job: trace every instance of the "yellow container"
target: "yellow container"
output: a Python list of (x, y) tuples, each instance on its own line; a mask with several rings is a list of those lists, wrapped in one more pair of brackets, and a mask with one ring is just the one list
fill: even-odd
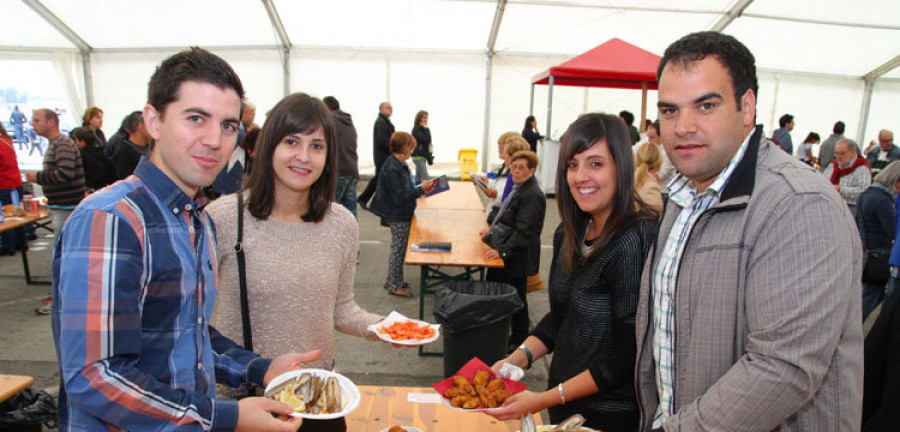
[(466, 181), (471, 181), (471, 177), (468, 173), (469, 171), (477, 173), (478, 171), (477, 153), (478, 153), (477, 149), (469, 148), (464, 148), (459, 150), (458, 156), (458, 160), (460, 164), (461, 174), (461, 180)]

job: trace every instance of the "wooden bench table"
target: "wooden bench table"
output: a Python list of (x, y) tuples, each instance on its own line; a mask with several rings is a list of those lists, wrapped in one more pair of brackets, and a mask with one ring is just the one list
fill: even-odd
[[(399, 387), (359, 386), (362, 398), (359, 407), (346, 418), (348, 432), (379, 432), (394, 425), (414, 427), (426, 432), (458, 432), (501, 431), (512, 432), (519, 431), (520, 421), (499, 421), (483, 413), (457, 411), (444, 406), (439, 402), (410, 402), (409, 398), (435, 397), (439, 395), (431, 388), (419, 387)], [(540, 415), (534, 415), (535, 425), (542, 425)]]
[(32, 385), (34, 381), (33, 377), (28, 376), (8, 375), (0, 374), (0, 402), (6, 401), (6, 400)]
[[(412, 220), (404, 264), (420, 266), (419, 319), (424, 320), (425, 296), (434, 293), (439, 286), (453, 280), (468, 280), (474, 277), (483, 282), (486, 268), (502, 268), (504, 264), (501, 258), (487, 259), (483, 255), (491, 248), (480, 240), (479, 232), (487, 227), (484, 209), (477, 191), (471, 182), (450, 182), (450, 190), (436, 195), (418, 200), (416, 210)], [(413, 251), (413, 245), (424, 242), (448, 242), (452, 244), (450, 252), (431, 252)], [(419, 355), (439, 356), (443, 353), (426, 352), (419, 346)], [(451, 267), (456, 273), (448, 272), (440, 267)]]
[[(23, 215), (13, 217), (11, 215), (12, 205), (3, 206), (4, 216), (4, 221), (0, 226), (0, 233), (12, 230), (15, 230), (19, 244), (25, 245), (27, 241), (25, 237), (25, 226), (36, 223), (49, 218), (47, 210), (43, 210), (39, 213), (27, 213)], [(26, 251), (24, 246), (20, 251), (26, 283), (30, 285), (48, 285), (52, 282), (46, 281), (36, 281), (32, 279)]]
[(447, 209), (470, 210), (479, 210), (484, 212), (484, 207), (473, 182), (453, 181), (449, 181), (449, 190), (430, 197), (426, 197), (418, 199), (417, 204), (417, 209)]

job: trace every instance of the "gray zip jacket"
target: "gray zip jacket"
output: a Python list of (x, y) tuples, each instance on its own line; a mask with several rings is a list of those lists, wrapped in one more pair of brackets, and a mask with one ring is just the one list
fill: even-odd
[[(720, 202), (701, 215), (690, 233), (679, 269), (675, 294), (674, 375), (674, 414), (663, 423), (665, 431), (856, 431), (860, 430), (863, 368), (863, 335), (861, 323), (861, 244), (854, 222), (842, 198), (822, 175), (765, 141), (759, 125), (747, 150), (723, 190)], [(659, 231), (657, 243), (643, 271), (636, 326), (637, 343), (636, 388), (641, 417), (641, 431), (650, 431), (658, 404), (653, 354), (652, 299), (650, 288), (653, 268), (680, 209), (669, 199)]]

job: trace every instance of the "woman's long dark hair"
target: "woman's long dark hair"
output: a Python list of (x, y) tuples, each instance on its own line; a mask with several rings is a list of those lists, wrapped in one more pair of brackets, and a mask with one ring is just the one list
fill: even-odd
[(525, 123), (525, 124), (521, 133), (523, 135), (524, 135), (526, 131), (534, 131), (535, 127), (534, 125), (535, 119), (536, 118), (532, 115), (531, 115), (526, 118)]
[(820, 142), (820, 136), (816, 133), (811, 131), (803, 142), (804, 143), (813, 143)]
[(274, 193), (275, 174), (273, 166), (274, 150), (286, 135), (298, 133), (310, 133), (322, 126), (326, 142), (326, 162), (321, 176), (313, 184), (310, 191), (308, 212), (301, 217), (307, 222), (318, 222), (322, 220), (329, 209), (333, 200), (336, 184), (336, 146), (334, 122), (331, 112), (321, 100), (303, 93), (294, 93), (280, 100), (268, 114), (256, 144), (256, 155), (250, 175), (244, 186), (243, 190), (250, 190), (247, 205), (249, 212), (258, 219), (267, 219), (273, 210), (275, 198)]
[[(560, 146), (556, 187), (558, 209), (564, 226), (563, 257), (563, 269), (569, 274), (579, 259), (590, 260), (603, 249), (603, 245), (614, 235), (624, 222), (638, 212), (638, 200), (635, 189), (633, 157), (630, 136), (625, 123), (617, 116), (592, 112), (583, 116), (571, 124), (563, 136)], [(576, 155), (600, 143), (605, 141), (616, 168), (616, 185), (611, 212), (590, 256), (581, 257), (579, 243), (582, 239), (591, 216), (579, 208), (569, 188), (567, 177), (567, 164)]]

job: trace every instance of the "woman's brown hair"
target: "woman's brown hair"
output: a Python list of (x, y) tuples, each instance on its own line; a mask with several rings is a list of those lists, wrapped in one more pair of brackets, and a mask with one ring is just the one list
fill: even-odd
[(326, 141), (326, 162), (321, 176), (311, 186), (308, 212), (301, 217), (307, 222), (320, 222), (329, 210), (332, 203), (336, 185), (336, 147), (334, 122), (331, 112), (320, 99), (301, 93), (295, 93), (282, 98), (268, 114), (256, 144), (256, 156), (251, 174), (245, 183), (243, 190), (249, 190), (247, 205), (249, 212), (258, 219), (267, 219), (273, 210), (275, 198), (274, 193), (275, 174), (273, 164), (274, 150), (285, 136), (296, 133), (307, 134), (322, 128)]
[[(570, 274), (578, 260), (589, 261), (600, 252), (605, 244), (627, 220), (637, 212), (639, 201), (635, 192), (633, 159), (630, 136), (625, 123), (617, 116), (598, 113), (590, 113), (579, 118), (569, 126), (562, 139), (559, 152), (556, 187), (558, 208), (564, 229), (562, 264), (565, 271)], [(611, 212), (595, 243), (590, 256), (581, 256), (580, 244), (592, 215), (580, 210), (569, 188), (567, 176), (568, 163), (576, 155), (605, 141), (616, 169), (616, 185)]]

